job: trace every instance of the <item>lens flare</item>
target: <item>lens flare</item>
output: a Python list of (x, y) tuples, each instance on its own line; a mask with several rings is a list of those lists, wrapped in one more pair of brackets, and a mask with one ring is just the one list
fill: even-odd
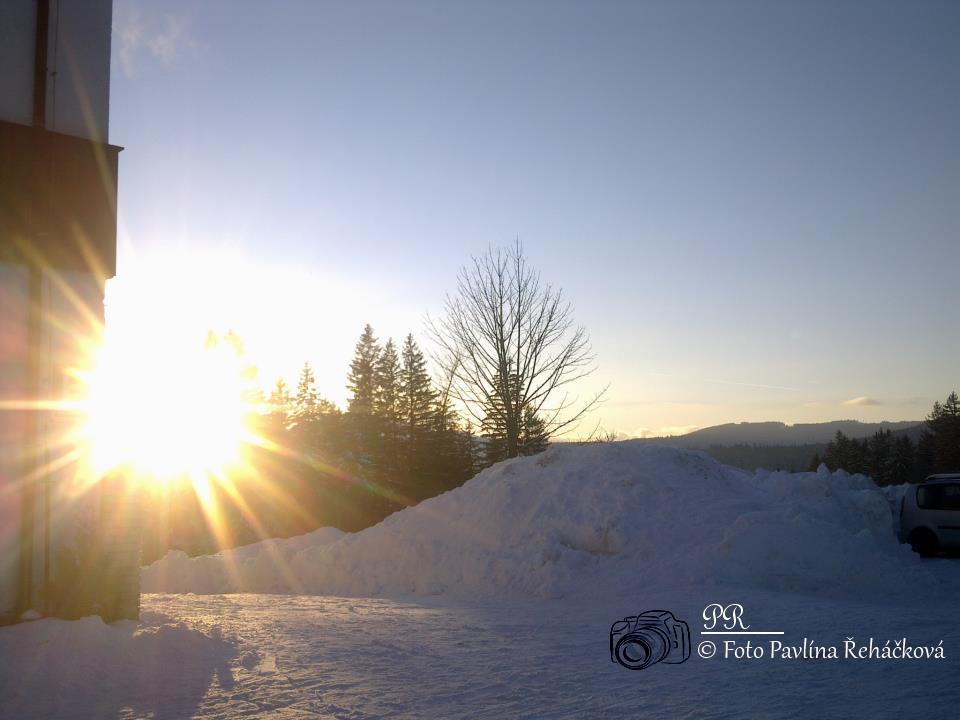
[(251, 412), (242, 361), (230, 343), (209, 341), (195, 346), (159, 349), (128, 344), (122, 346), (106, 344), (89, 383), (86, 432), (93, 467), (101, 473), (123, 466), (158, 483), (183, 475), (202, 478), (209, 474), (220, 474), (238, 461), (240, 448), (247, 434), (247, 420)]

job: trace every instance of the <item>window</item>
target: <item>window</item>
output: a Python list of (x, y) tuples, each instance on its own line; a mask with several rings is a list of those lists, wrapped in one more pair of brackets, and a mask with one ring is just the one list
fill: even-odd
[(960, 510), (960, 484), (932, 484), (919, 487), (917, 491), (917, 500), (919, 508), (938, 510)]

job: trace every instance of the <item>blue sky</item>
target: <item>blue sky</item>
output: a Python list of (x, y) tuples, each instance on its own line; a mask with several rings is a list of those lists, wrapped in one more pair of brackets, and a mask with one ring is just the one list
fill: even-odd
[(201, 332), (206, 325), (236, 328), (268, 382), (311, 360), (325, 395), (342, 403), (346, 366), (364, 321), (384, 335), (422, 334), (424, 314), (437, 311), (461, 264), (488, 246), (519, 240), (546, 279), (564, 289), (593, 338), (599, 369), (582, 393), (610, 382), (609, 400), (592, 422), (631, 435), (742, 420), (914, 419), (957, 386), (960, 228), (960, 4), (944, 2), (663, 3), (261, 2), (146, 3), (118, 0), (115, 5), (110, 141), (125, 147), (120, 163), (121, 256), (108, 299), (111, 321)]

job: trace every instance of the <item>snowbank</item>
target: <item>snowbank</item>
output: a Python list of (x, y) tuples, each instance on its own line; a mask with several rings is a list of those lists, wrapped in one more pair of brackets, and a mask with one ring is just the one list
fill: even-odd
[(230, 553), (204, 558), (169, 556), (144, 570), (144, 591), (186, 591), (305, 592), (336, 595), (384, 596), (407, 594), (552, 597), (637, 592), (653, 584), (664, 587), (723, 584), (792, 591), (895, 594), (899, 588), (935, 582), (910, 552), (895, 541), (889, 502), (868, 478), (822, 469), (814, 473), (747, 473), (718, 463), (705, 454), (639, 443), (556, 445), (540, 456), (507, 461), (485, 470), (462, 487), (395, 514), (373, 528), (338, 538), (318, 530), (316, 541), (302, 542), (292, 551), (281, 543), (268, 543), (252, 557), (232, 558)]
[(342, 531), (327, 527), (303, 535), (282, 539), (272, 539), (228, 550), (214, 555), (191, 558), (181, 551), (173, 551), (141, 571), (141, 591), (146, 592), (200, 593), (209, 594), (231, 592), (272, 592), (276, 593), (303, 592), (297, 585), (297, 579), (289, 571), (290, 560), (298, 552), (311, 547), (319, 547), (336, 541), (344, 535)]

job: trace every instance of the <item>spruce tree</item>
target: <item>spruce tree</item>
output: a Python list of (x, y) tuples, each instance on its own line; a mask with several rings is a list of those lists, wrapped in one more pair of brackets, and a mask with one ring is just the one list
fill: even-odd
[(399, 374), (400, 370), (399, 361), (392, 339), (389, 339), (378, 356), (375, 365), (375, 373), (376, 383), (373, 408), (373, 420), (380, 439), (374, 451), (375, 461), (381, 476), (404, 495), (397, 478), (400, 452), (398, 441)]
[(823, 461), (819, 453), (815, 453), (808, 467), (808, 472), (816, 472)]
[[(486, 404), (485, 413), (481, 427), (481, 433), (486, 439), (484, 450), (485, 462), (491, 464), (510, 457), (508, 438), (509, 432), (509, 422), (502, 398), (513, 397), (512, 388), (506, 387), (501, 395), (492, 396)], [(520, 431), (517, 440), (518, 451), (520, 455), (534, 455), (546, 449), (549, 439), (547, 423), (538, 415), (532, 406), (528, 405), (518, 410)], [(512, 376), (506, 385), (512, 385)], [(501, 379), (497, 378), (495, 382), (499, 385)]]
[(525, 456), (534, 455), (544, 451), (550, 442), (545, 421), (536, 413), (532, 407), (528, 406), (524, 408), (519, 443), (520, 454)]
[(348, 410), (352, 413), (363, 415), (369, 415), (373, 413), (376, 400), (378, 383), (377, 376), (377, 363), (380, 353), (380, 349), (371, 326), (367, 324), (356, 346), (354, 357), (351, 362), (347, 387), (352, 393), (349, 403)]
[(373, 412), (385, 421), (395, 425), (399, 418), (400, 390), (400, 376), (401, 370), (398, 357), (392, 339), (389, 339), (378, 356), (375, 363), (375, 373), (376, 383), (373, 406)]
[(412, 335), (408, 334), (402, 347), (398, 387), (398, 424), (400, 439), (399, 470), (407, 486), (415, 496), (424, 496), (435, 483), (430, 480), (442, 472), (437, 461), (437, 454), (443, 450), (438, 444), (442, 442), (440, 429), (433, 431), (435, 394), (432, 388), (424, 357)]
[(399, 415), (406, 432), (411, 436), (416, 431), (422, 431), (430, 426), (436, 395), (432, 388), (424, 357), (412, 335), (408, 333), (402, 349), (402, 363), (399, 374)]
[(296, 396), (294, 404), (294, 419), (299, 425), (316, 420), (319, 414), (319, 403), (320, 399), (316, 387), (314, 372), (309, 363), (305, 362), (299, 376)]
[(926, 421), (926, 429), (925, 433), (928, 437), (929, 449), (932, 455), (932, 468), (931, 472), (936, 473), (960, 471), (960, 398), (955, 391), (950, 393), (944, 403), (935, 402), (932, 410)]
[(913, 481), (915, 457), (914, 445), (909, 436), (903, 434), (894, 442), (890, 460), (890, 482), (895, 485)]
[(276, 383), (268, 399), (271, 414), (277, 416), (285, 427), (289, 419), (292, 411), (293, 403), (293, 399), (286, 381), (282, 377), (277, 379)]
[(883, 486), (891, 484), (892, 478), (890, 463), (893, 448), (892, 433), (888, 430), (878, 430), (867, 442), (867, 450), (866, 455), (867, 471), (878, 485)]

